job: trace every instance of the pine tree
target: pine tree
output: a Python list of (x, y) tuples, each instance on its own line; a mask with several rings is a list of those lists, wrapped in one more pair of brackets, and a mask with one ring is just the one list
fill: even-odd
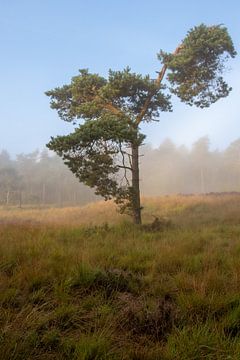
[(150, 122), (159, 118), (161, 112), (172, 111), (171, 94), (178, 96), (184, 103), (202, 108), (207, 107), (221, 98), (228, 96), (231, 89), (222, 77), (226, 61), (229, 57), (233, 58), (236, 54), (232, 41), (226, 28), (220, 25), (208, 26), (201, 24), (188, 32), (185, 38), (172, 54), (161, 51), (158, 55), (162, 67), (155, 80), (151, 79), (149, 75), (145, 76), (131, 72), (129, 67), (121, 71), (110, 71), (107, 79), (97, 74), (89, 73), (87, 69), (80, 70), (79, 74), (71, 79), (71, 83), (60, 88), (56, 88), (45, 93), (51, 98), (51, 107), (57, 110), (60, 118), (77, 125), (74, 132), (65, 136), (52, 137), (47, 146), (63, 158), (66, 164), (81, 182), (95, 189), (96, 194), (103, 196), (107, 200), (113, 198), (122, 212), (127, 211), (132, 214), (133, 220), (136, 224), (141, 224), (141, 209), (139, 179), (139, 149), (145, 139), (145, 135), (141, 133), (141, 123)]

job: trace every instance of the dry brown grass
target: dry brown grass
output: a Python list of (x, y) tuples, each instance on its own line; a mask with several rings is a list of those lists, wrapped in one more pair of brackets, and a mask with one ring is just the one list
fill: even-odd
[(99, 201), (101, 202), (91, 203), (81, 207), (47, 208), (49, 207), (41, 208), (35, 208), (23, 207), (22, 209), (11, 207), (7, 208), (2, 207), (0, 210), (0, 219), (1, 223), (18, 223), (27, 222), (35, 224), (49, 224), (61, 226), (74, 225), (92, 224), (97, 225), (106, 222), (115, 223), (120, 220), (120, 215), (116, 211), (115, 204), (111, 202)]
[[(175, 220), (180, 222), (184, 221), (184, 216), (186, 222), (197, 221), (207, 221), (207, 216), (211, 221), (215, 217), (218, 221), (226, 219), (230, 220), (232, 218), (234, 222), (240, 218), (240, 196), (235, 194), (227, 195), (191, 195), (189, 196), (177, 195), (158, 197), (150, 197), (141, 199), (144, 207), (143, 214), (143, 221), (148, 223), (153, 221), (156, 216), (163, 217), (170, 217)], [(0, 223), (19, 223), (26, 222), (36, 224), (48, 224), (60, 226), (97, 225), (105, 223), (116, 224), (123, 220), (129, 220), (128, 216), (119, 214), (115, 205), (112, 201), (106, 202), (100, 201), (80, 207), (72, 207), (56, 208), (52, 207), (38, 208), (34, 208), (24, 207), (21, 209), (14, 207), (0, 207)], [(208, 209), (204, 215), (204, 208)], [(195, 219), (198, 215), (200, 219)]]
[(176, 196), (143, 199), (145, 207), (143, 214), (144, 222), (152, 222), (153, 216), (168, 217), (173, 225), (153, 232), (132, 225), (117, 214), (112, 203), (99, 202), (81, 208), (35, 209), (0, 209), (0, 360), (28, 360), (32, 359), (71, 360), (163, 360), (240, 359), (240, 197), (233, 195), (218, 196)]

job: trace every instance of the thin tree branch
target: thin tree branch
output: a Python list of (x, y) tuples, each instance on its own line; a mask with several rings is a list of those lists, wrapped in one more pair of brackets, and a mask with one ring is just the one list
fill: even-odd
[(111, 111), (113, 114), (118, 115), (125, 115), (123, 111), (117, 107), (112, 104), (111, 102), (107, 103), (105, 101), (99, 94), (95, 95), (89, 95), (87, 99), (89, 101), (99, 100), (101, 103), (101, 104), (103, 107), (104, 108)]
[(129, 163), (132, 170), (132, 154), (126, 153), (128, 156)]
[(121, 165), (117, 165), (117, 167), (122, 168), (127, 170), (132, 171), (132, 168), (127, 166)]
[(119, 168), (123, 168), (124, 170), (124, 174), (123, 178), (125, 178), (127, 185), (130, 186), (129, 179), (128, 181), (127, 174), (127, 170), (133, 171), (132, 168), (129, 167), (125, 165), (125, 161), (124, 152), (123, 152), (121, 143), (120, 141), (119, 146), (120, 152), (122, 156), (122, 161), (123, 165), (121, 166), (122, 165), (118, 165)]

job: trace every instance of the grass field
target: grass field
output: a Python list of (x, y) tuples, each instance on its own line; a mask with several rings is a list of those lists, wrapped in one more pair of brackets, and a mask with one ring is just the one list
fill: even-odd
[(176, 196), (144, 199), (144, 223), (152, 223), (154, 215), (168, 219), (158, 231), (152, 231), (150, 227), (139, 228), (130, 224), (127, 218), (117, 214), (113, 204), (100, 202), (80, 208), (38, 209), (0, 209), (0, 360), (56, 359), (83, 360), (106, 359), (151, 360), (240, 359), (240, 196), (232, 195), (216, 196)]

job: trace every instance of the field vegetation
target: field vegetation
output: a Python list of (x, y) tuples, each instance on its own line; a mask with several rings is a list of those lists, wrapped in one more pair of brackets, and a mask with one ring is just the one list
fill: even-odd
[[(21, 209), (6, 207), (0, 209), (0, 360), (26, 360), (30, 359), (83, 360), (105, 359), (126, 360), (157, 360), (240, 359), (240, 197), (236, 194), (224, 195), (217, 194), (201, 196), (174, 196), (143, 199), (143, 226), (135, 226), (128, 222), (128, 218), (117, 214), (113, 203), (100, 202), (82, 207), (63, 208)], [(158, 226), (152, 224), (155, 217), (159, 217)]]

